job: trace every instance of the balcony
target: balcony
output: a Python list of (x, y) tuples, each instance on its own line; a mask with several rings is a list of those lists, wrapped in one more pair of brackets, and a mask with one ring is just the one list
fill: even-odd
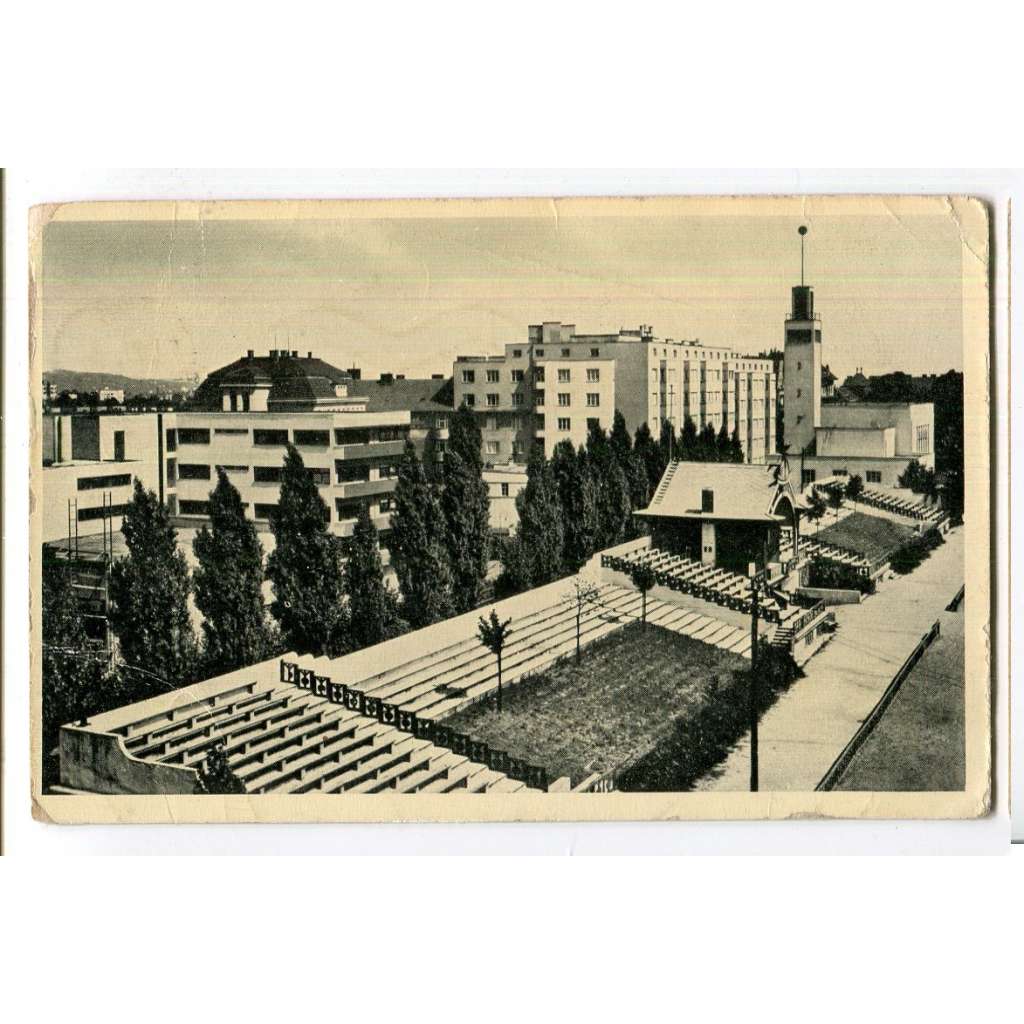
[[(352, 537), (358, 520), (354, 517), (336, 522), (332, 526), (332, 532), (336, 535), (342, 537)], [(388, 513), (370, 517), (374, 526), (379, 532), (390, 529), (391, 521), (391, 514)]]
[(387, 479), (356, 481), (346, 481), (335, 483), (334, 488), (337, 496), (345, 499), (374, 496), (389, 493), (395, 490), (397, 483), (397, 478), (393, 477)]
[(333, 448), (332, 453), (334, 457), (343, 460), (352, 460), (376, 458), (391, 458), (403, 456), (405, 445), (405, 440), (347, 444), (338, 445)]

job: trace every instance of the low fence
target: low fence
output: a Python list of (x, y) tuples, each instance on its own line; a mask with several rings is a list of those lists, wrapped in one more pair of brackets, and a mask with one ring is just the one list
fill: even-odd
[(451, 751), (524, 783), (531, 788), (548, 791), (548, 774), (546, 768), (533, 765), (451, 728), (438, 721), (423, 717), (346, 684), (334, 682), (330, 677), (317, 675), (314, 670), (282, 659), (280, 663), (280, 679), (345, 708)]
[(903, 682), (928, 648), (940, 634), (940, 625), (937, 619), (930, 629), (921, 639), (895, 675), (870, 713), (830, 767), (816, 787), (816, 791), (829, 791), (835, 788), (848, 768), (852, 760), (874, 729), (898, 692)]

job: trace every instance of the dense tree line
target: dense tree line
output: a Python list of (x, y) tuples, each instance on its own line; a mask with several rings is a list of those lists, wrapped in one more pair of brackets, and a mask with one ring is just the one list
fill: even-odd
[(678, 435), (672, 422), (663, 422), (659, 438), (655, 441), (647, 424), (641, 424), (631, 439), (621, 412), (616, 412), (610, 433), (593, 422), (590, 427), (586, 444), (577, 449), (568, 439), (557, 444), (547, 461), (536, 445), (528, 465), (528, 483), (515, 499), (520, 523), (505, 548), (502, 592), (511, 593), (542, 585), (579, 570), (594, 553), (638, 536), (646, 527), (633, 513), (646, 508), (670, 461), (743, 462), (743, 451), (736, 432), (730, 436), (724, 427), (717, 433), (709, 423), (700, 432), (688, 417)]

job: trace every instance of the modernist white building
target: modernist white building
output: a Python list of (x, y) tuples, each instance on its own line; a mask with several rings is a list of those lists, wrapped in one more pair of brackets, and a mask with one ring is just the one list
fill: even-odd
[(790, 464), (800, 471), (801, 486), (835, 476), (860, 475), (867, 487), (895, 488), (910, 462), (916, 460), (927, 468), (934, 468), (934, 412), (932, 403), (887, 403), (822, 401), (822, 338), (820, 317), (814, 311), (813, 287), (804, 285), (792, 288), (792, 311), (785, 324), (785, 369), (784, 424)]
[(120, 513), (130, 498), (134, 476), (155, 492), (182, 527), (198, 527), (207, 519), (209, 495), (221, 466), (239, 491), (247, 514), (265, 532), (278, 499), (286, 445), (296, 445), (328, 509), (332, 533), (350, 537), (362, 506), (368, 506), (375, 526), (384, 534), (388, 530), (399, 461), (409, 437), (422, 449), (432, 443), (431, 458), (441, 458), (451, 407), (435, 400), (444, 389), (445, 380), (412, 381), (386, 376), (379, 382), (365, 382), (308, 354), (280, 351), (257, 357), (251, 350), (246, 356), (210, 374), (197, 391), (188, 410), (168, 413), (115, 416), (81, 414), (44, 417), (44, 541), (64, 539), (69, 533), (68, 499), (76, 496), (78, 505), (71, 510), (72, 529), (85, 536), (103, 530), (104, 505), (113, 506), (113, 531), (120, 529)]
[(527, 343), (506, 345), (503, 356), (459, 356), (454, 365), (454, 403), (457, 408), (463, 401), (479, 415), (486, 462), (524, 461), (533, 442), (542, 443), (548, 458), (559, 441), (568, 439), (578, 446), (585, 443), (591, 421), (610, 430), (616, 409), (622, 413), (631, 434), (645, 421), (656, 438), (665, 419), (681, 430), (688, 416), (700, 431), (708, 423), (717, 433), (724, 424), (730, 435), (737, 431), (747, 462), (763, 463), (775, 449), (776, 381), (773, 361), (692, 341), (657, 338), (649, 326), (602, 335), (578, 335), (574, 325), (549, 322), (529, 327)]

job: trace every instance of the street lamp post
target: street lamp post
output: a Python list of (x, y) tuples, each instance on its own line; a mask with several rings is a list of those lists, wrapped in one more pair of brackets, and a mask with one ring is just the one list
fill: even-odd
[(758, 655), (759, 642), (758, 638), (759, 596), (759, 586), (766, 580), (766, 570), (757, 573), (755, 563), (750, 563), (748, 572), (751, 580), (752, 601), (751, 606), (751, 659), (750, 682), (748, 690), (748, 714), (750, 733), (750, 792), (757, 792), (759, 788), (758, 765)]

